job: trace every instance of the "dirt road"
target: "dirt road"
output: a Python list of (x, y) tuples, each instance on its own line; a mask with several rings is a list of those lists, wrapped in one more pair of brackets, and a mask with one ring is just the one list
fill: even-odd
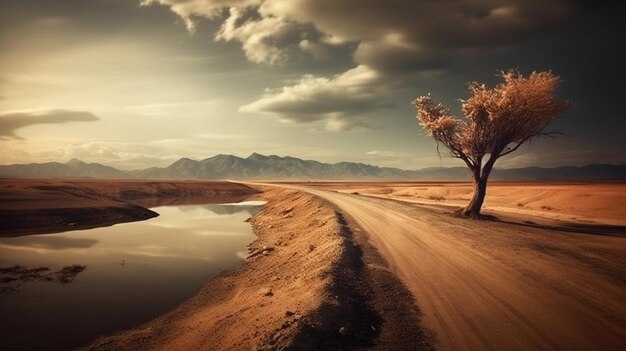
[(390, 201), (303, 187), (306, 191), (331, 201), (368, 233), (373, 244), (378, 248), (413, 294), (424, 315), (424, 325), (435, 333), (437, 349), (450, 350), (619, 350), (626, 346), (626, 238), (561, 232), (501, 223), (458, 219), (417, 206)]

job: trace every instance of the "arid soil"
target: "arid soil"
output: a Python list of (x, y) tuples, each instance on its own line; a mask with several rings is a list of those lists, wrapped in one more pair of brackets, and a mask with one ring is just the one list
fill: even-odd
[[(516, 182), (494, 181), (489, 184), (484, 210), (487, 213), (509, 213), (572, 222), (608, 225), (626, 225), (626, 183), (620, 182), (591, 183), (553, 182)], [(300, 184), (324, 189), (416, 203), (427, 205), (458, 207), (466, 205), (470, 200), (473, 190), (471, 183), (465, 182), (308, 182)]]
[[(454, 218), (451, 210), (435, 209), (405, 202), (337, 192), (338, 186), (332, 191), (289, 185), (330, 201), (370, 235), (370, 240), (413, 294), (419, 307), (424, 312), (424, 325), (435, 334), (435, 348), (445, 350), (545, 350), (621, 350), (626, 343), (626, 239), (623, 235), (605, 235), (566, 232), (534, 226)], [(579, 209), (585, 205), (575, 204)]]
[(142, 220), (154, 217), (158, 214), (146, 208), (161, 205), (204, 203), (216, 203), (228, 201), (240, 201), (257, 192), (253, 189), (244, 185), (227, 182), (162, 181), (74, 180), (31, 180), (5, 179), (0, 181), (0, 236), (16, 236), (36, 233), (40, 234), (92, 228), (119, 223)]
[(263, 195), (268, 201), (261, 212), (254, 216), (251, 221), (258, 238), (249, 248), (250, 256), (240, 269), (219, 275), (210, 280), (196, 296), (173, 311), (151, 322), (120, 334), (100, 339), (85, 349), (96, 350), (321, 350), (369, 348), (384, 348), (398, 350), (431, 349), (428, 338), (420, 326), (419, 313), (410, 294), (391, 273), (386, 263), (367, 242), (363, 234), (350, 232), (344, 218), (336, 212), (331, 205), (318, 198), (302, 192), (285, 189), (269, 189)]
[[(484, 221), (456, 218), (451, 214), (470, 188), (465, 183), (308, 183), (223, 185), (225, 193), (242, 191), (242, 195), (261, 191), (268, 204), (250, 220), (258, 239), (250, 245), (249, 257), (240, 268), (212, 277), (197, 295), (167, 314), (139, 327), (97, 340), (85, 349), (102, 350), (171, 349), (262, 350), (380, 349), (385, 350), (519, 350), (540, 349), (569, 350), (621, 350), (626, 343), (626, 227), (622, 226), (625, 185), (621, 184), (500, 183), (489, 189), (488, 212), (496, 215), (500, 221)], [(129, 184), (126, 193), (102, 182), (101, 190), (107, 195), (88, 193), (66, 204), (94, 204), (100, 213), (115, 205), (149, 206), (144, 194), (196, 192), (189, 189), (200, 185)], [(54, 186), (15, 182), (18, 192), (2, 184), (3, 192), (19, 200), (21, 191), (35, 189), (20, 200), (26, 211), (58, 203), (55, 199), (77, 196), (72, 182)], [(38, 203), (27, 205), (29, 198), (41, 199)], [(32, 195), (43, 190), (48, 197)]]

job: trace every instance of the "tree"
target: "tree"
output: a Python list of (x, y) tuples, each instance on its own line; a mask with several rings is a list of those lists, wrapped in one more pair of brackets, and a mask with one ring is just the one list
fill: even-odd
[(547, 126), (569, 108), (570, 102), (555, 97), (555, 91), (560, 82), (560, 77), (550, 72), (533, 72), (526, 78), (515, 70), (500, 72), (503, 82), (491, 89), (480, 83), (472, 82), (468, 84), (470, 96), (467, 100), (461, 100), (464, 119), (456, 118), (445, 106), (433, 102), (430, 96), (422, 96), (413, 101), (417, 109), (417, 119), (424, 130), (436, 140), (438, 152), (440, 145), (444, 145), (450, 152), (451, 156), (463, 160), (470, 170), (474, 184), (474, 193), (468, 205), (460, 211), (461, 215), (477, 218), (481, 217), (480, 211), (486, 195), (487, 182), (495, 163), (499, 158), (515, 151), (522, 145), (538, 137), (556, 135), (556, 131), (546, 131)]

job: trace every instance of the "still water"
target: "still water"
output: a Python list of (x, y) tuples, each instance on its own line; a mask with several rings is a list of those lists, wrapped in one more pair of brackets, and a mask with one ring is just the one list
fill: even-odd
[(29, 267), (46, 266), (54, 270), (72, 264), (87, 265), (86, 270), (78, 274), (74, 283), (62, 284), (55, 282), (27, 282), (16, 286), (16, 292), (0, 295), (0, 350), (63, 350), (87, 344), (98, 336), (135, 326), (169, 311), (196, 293), (210, 275), (238, 266), (247, 253), (246, 246), (255, 239), (251, 226), (244, 221), (257, 212), (263, 203), (250, 201), (236, 204), (177, 206), (152, 208), (161, 215), (148, 221), (120, 224), (114, 226), (56, 234), (32, 235), (13, 238), (0, 238), (0, 268), (17, 264)]

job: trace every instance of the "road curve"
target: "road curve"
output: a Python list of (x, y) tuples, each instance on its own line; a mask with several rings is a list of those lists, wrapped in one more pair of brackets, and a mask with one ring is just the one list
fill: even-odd
[[(626, 346), (626, 278), (623, 271), (626, 254), (626, 238), (620, 238), (556, 232), (504, 224), (458, 219), (426, 209), (397, 202), (303, 187), (297, 187), (331, 202), (348, 215), (369, 235), (371, 241), (388, 261), (392, 268), (413, 294), (422, 313), (425, 326), (435, 334), (437, 348), (443, 350), (619, 350)], [(621, 260), (618, 271), (611, 269), (615, 259)]]

